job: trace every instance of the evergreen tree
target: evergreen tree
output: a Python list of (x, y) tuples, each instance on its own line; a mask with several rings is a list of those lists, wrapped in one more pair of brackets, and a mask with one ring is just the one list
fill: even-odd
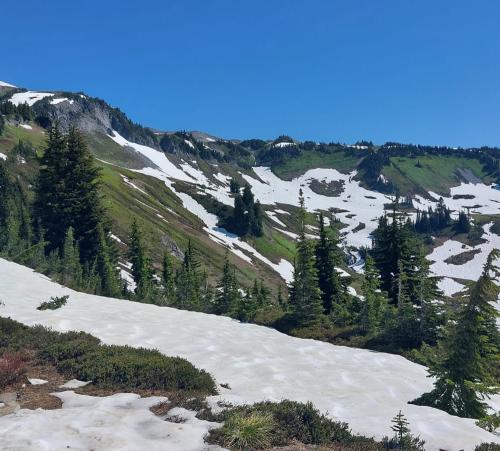
[(153, 289), (153, 271), (150, 260), (144, 245), (142, 232), (135, 218), (134, 219), (131, 225), (129, 236), (128, 257), (132, 265), (132, 275), (136, 285), (135, 294), (140, 301), (150, 301)]
[(341, 265), (343, 258), (338, 243), (335, 231), (331, 228), (327, 229), (325, 226), (323, 214), (319, 214), (319, 238), (316, 244), (315, 254), (318, 277), (318, 285), (321, 291), (322, 300), (324, 313), (328, 315), (332, 313), (333, 304), (338, 304), (338, 306), (345, 306), (348, 297), (347, 288), (347, 284), (340, 274), (335, 268)]
[(457, 316), (456, 321), (451, 324), (444, 343), (445, 357), (430, 367), (429, 374), (437, 379), (432, 390), (413, 402), (419, 405), (427, 405), (444, 410), (450, 414), (462, 417), (483, 418), (488, 411), (484, 398), (499, 392), (498, 380), (495, 375), (500, 363), (500, 333), (496, 326), (496, 320), (499, 314), (494, 305), (500, 293), (500, 288), (494, 283), (494, 277), (499, 275), (499, 268), (494, 265), (495, 259), (500, 257), (500, 251), (494, 250), (490, 254), (478, 281), (469, 289), (465, 303)]
[(110, 245), (110, 241), (108, 240), (101, 224), (100, 223), (97, 227), (98, 238), (97, 253), (95, 264), (95, 270), (100, 282), (99, 294), (111, 297), (119, 297), (121, 293), (121, 282)]
[(90, 263), (97, 257), (99, 242), (99, 223), (103, 226), (106, 234), (108, 230), (107, 221), (99, 192), (99, 172), (81, 134), (74, 128), (70, 129), (68, 135), (64, 136), (58, 127), (54, 126), (49, 132), (48, 142), (41, 161), (41, 165), (36, 192), (35, 211), (45, 232), (48, 243), (48, 251), (62, 248), (66, 231), (69, 227), (73, 227), (75, 240), (79, 243), (80, 258), (83, 263)]
[(176, 276), (176, 299), (175, 304), (177, 308), (199, 311), (204, 309), (203, 305), (202, 290), (202, 275), (199, 270), (199, 263), (196, 257), (194, 248), (191, 241), (189, 240), (187, 249), (184, 254), (184, 258), (181, 266)]
[(163, 258), (162, 265), (162, 281), (165, 295), (167, 302), (173, 302), (175, 294), (175, 275), (173, 265), (173, 260), (169, 253), (165, 253)]
[(236, 180), (232, 178), (230, 181), (230, 193), (236, 194), (240, 192), (240, 185)]
[(77, 289), (80, 288), (82, 273), (82, 268), (80, 262), (78, 247), (75, 241), (72, 226), (67, 230), (62, 252), (61, 267), (61, 282), (63, 285), (72, 287)]
[(455, 225), (455, 229), (457, 233), (467, 233), (469, 232), (471, 227), (469, 215), (464, 211), (460, 211), (459, 214), (457, 223)]
[(384, 438), (383, 442), (387, 449), (395, 449), (409, 451), (425, 451), (424, 446), (426, 442), (418, 437), (413, 437), (409, 427), (409, 423), (400, 410), (399, 413), (390, 421), (394, 424), (391, 427), (394, 433), (393, 439)]
[(300, 190), (299, 199), (299, 228), (300, 232), (297, 244), (297, 252), (295, 261), (294, 276), (290, 293), (290, 303), (297, 326), (302, 327), (311, 325), (317, 322), (321, 319), (323, 308), (321, 296), (321, 291), (318, 285), (318, 273), (316, 268), (315, 247), (314, 243), (306, 237), (305, 230), (305, 205), (302, 190)]
[(390, 307), (386, 298), (380, 289), (380, 277), (372, 258), (368, 255), (365, 260), (364, 275), (362, 290), (365, 299), (361, 306), (360, 321), (361, 329), (366, 333), (375, 333), (379, 331)]
[(217, 286), (217, 290), (213, 312), (220, 315), (232, 315), (235, 311), (240, 302), (240, 295), (234, 269), (230, 263), (227, 251), (226, 252), (222, 276)]

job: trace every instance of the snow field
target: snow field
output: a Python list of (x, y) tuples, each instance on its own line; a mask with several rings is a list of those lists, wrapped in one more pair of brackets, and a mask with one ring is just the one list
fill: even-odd
[[(408, 405), (409, 401), (432, 388), (432, 380), (427, 377), (426, 369), (399, 356), (332, 345), (326, 343), (290, 337), (268, 328), (250, 324), (242, 324), (228, 318), (78, 293), (58, 285), (27, 268), (0, 259), (0, 298), (5, 304), (0, 313), (29, 325), (42, 324), (60, 331), (83, 330), (96, 336), (106, 343), (158, 349), (166, 355), (179, 355), (211, 373), (219, 384), (227, 383), (232, 389), (221, 389), (221, 394), (208, 399), (213, 404), (221, 399), (236, 404), (256, 402), (267, 399), (275, 401), (286, 399), (309, 401), (332, 418), (348, 422), (355, 432), (379, 438), (390, 433), (390, 419), (401, 409), (410, 421), (412, 431), (426, 440), (428, 449), (472, 450), (479, 442), (500, 441), (497, 437), (477, 427), (472, 419), (461, 419), (432, 408)], [(49, 412), (37, 411), (0, 419), (0, 428), (6, 428), (6, 422), (19, 440), (25, 438), (28, 430), (32, 430), (31, 436), (44, 435), (46, 431), (54, 430), (55, 424), (65, 433), (48, 435), (55, 442), (59, 437), (74, 436), (74, 440), (86, 440), (86, 436), (66, 430), (66, 421), (71, 422), (71, 412), (63, 410)], [(123, 422), (106, 422), (106, 415), (102, 417), (102, 437), (111, 440), (111, 429), (118, 440), (123, 436), (135, 444), (145, 439), (143, 449), (155, 443), (150, 441), (163, 437), (146, 411), (138, 409), (132, 417), (122, 408)], [(48, 297), (69, 294), (69, 301), (63, 308), (53, 311), (39, 311), (35, 308)], [(75, 420), (77, 429), (83, 421), (91, 429), (93, 420), (80, 411), (74, 418), (81, 418), (81, 422)], [(149, 405), (149, 400), (131, 401), (130, 408), (140, 402)], [(57, 449), (59, 443), (49, 442), (47, 448)], [(131, 429), (128, 436), (122, 424)], [(499, 403), (500, 396), (492, 401)], [(107, 415), (115, 415), (115, 409)], [(189, 436), (195, 440), (194, 432)], [(101, 420), (96, 412), (97, 421)]]

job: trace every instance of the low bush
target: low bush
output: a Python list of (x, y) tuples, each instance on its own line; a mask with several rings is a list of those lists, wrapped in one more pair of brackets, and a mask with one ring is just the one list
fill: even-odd
[(66, 295), (65, 296), (57, 297), (51, 297), (49, 301), (43, 302), (41, 303), (39, 307), (36, 308), (39, 310), (55, 310), (60, 308), (66, 304), (70, 296)]
[[(323, 415), (310, 403), (306, 404), (287, 400), (277, 403), (263, 402), (248, 406), (240, 406), (232, 408), (215, 415), (213, 420), (224, 422), (224, 427), (211, 432), (210, 441), (225, 446), (237, 449), (251, 449), (275, 446), (284, 446), (294, 441), (315, 445), (340, 444), (357, 444), (362, 449), (380, 449), (380, 445), (370, 439), (356, 436), (351, 433), (346, 423), (336, 422)], [(263, 442), (265, 446), (258, 443)]]
[(26, 371), (27, 366), (25, 357), (20, 353), (15, 353), (5, 352), (0, 358), (0, 389), (18, 381)]
[(492, 443), (483, 443), (479, 445), (475, 448), (475, 451), (500, 451), (500, 444), (491, 442)]
[(210, 374), (203, 370), (199, 370), (186, 360), (178, 357), (168, 357), (157, 351), (125, 346), (103, 345), (98, 338), (82, 332), (59, 333), (41, 326), (29, 327), (7, 318), (0, 318), (0, 353), (8, 351), (31, 350), (42, 360), (55, 366), (58, 371), (70, 377), (93, 382), (97, 386), (103, 388), (159, 390), (195, 390), (208, 394), (216, 394), (216, 385)]

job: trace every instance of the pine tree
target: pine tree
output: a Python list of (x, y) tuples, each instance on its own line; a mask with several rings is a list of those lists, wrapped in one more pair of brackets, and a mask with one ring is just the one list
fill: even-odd
[(142, 231), (138, 225), (135, 217), (130, 228), (129, 238), (128, 257), (132, 265), (132, 275), (136, 285), (135, 294), (140, 301), (146, 302), (150, 301), (153, 294), (153, 271), (150, 260), (144, 245)]
[(221, 278), (217, 286), (217, 291), (214, 306), (214, 313), (221, 315), (233, 315), (239, 303), (241, 296), (238, 289), (238, 284), (235, 275), (234, 269), (230, 263), (227, 251), (226, 252), (223, 270)]
[(107, 238), (101, 223), (97, 227), (98, 238), (97, 251), (97, 255), (95, 261), (95, 270), (100, 282), (99, 294), (111, 297), (119, 297), (122, 291), (121, 286), (121, 282), (112, 252), (110, 248), (110, 242)]
[(173, 265), (173, 260), (169, 253), (165, 253), (163, 258), (162, 267), (162, 281), (165, 295), (167, 302), (173, 302), (175, 294), (175, 275)]
[(348, 297), (347, 290), (347, 286), (340, 274), (336, 269), (336, 266), (340, 266), (342, 262), (342, 257), (341, 252), (338, 246), (338, 241), (335, 235), (335, 232), (331, 227), (329, 231), (325, 226), (323, 214), (319, 214), (319, 238), (316, 244), (315, 254), (316, 260), (316, 266), (318, 274), (318, 285), (321, 291), (322, 300), (324, 313), (328, 315), (332, 313), (333, 305), (345, 306)]
[(290, 302), (296, 324), (300, 327), (305, 327), (316, 323), (322, 318), (323, 307), (321, 297), (321, 291), (318, 285), (318, 275), (316, 267), (315, 250), (315, 244), (305, 236), (305, 205), (302, 190), (300, 190), (299, 199), (299, 228), (300, 232), (297, 244), (297, 252), (295, 260), (294, 277), (291, 288), (290, 297)]
[(102, 225), (106, 234), (109, 229), (99, 190), (99, 171), (93, 162), (93, 158), (86, 145), (82, 135), (74, 128), (70, 129), (68, 135), (64, 136), (56, 125), (50, 130), (46, 149), (42, 158), (36, 191), (35, 210), (45, 232), (48, 243), (48, 252), (62, 248), (66, 231), (69, 227), (73, 227), (75, 240), (79, 243), (80, 256), (82, 263), (91, 263), (96, 257), (98, 252), (99, 238), (98, 225)]
[(456, 319), (450, 326), (444, 343), (445, 357), (439, 362), (431, 366), (429, 374), (437, 379), (432, 390), (413, 402), (419, 405), (426, 405), (444, 410), (450, 414), (462, 417), (483, 418), (487, 412), (487, 406), (484, 400), (488, 396), (499, 392), (500, 388), (495, 375), (500, 363), (500, 333), (495, 325), (499, 314), (494, 305), (500, 293), (500, 288), (494, 283), (494, 277), (500, 274), (499, 268), (494, 265), (495, 259), (500, 258), (500, 251), (494, 250), (490, 254), (479, 279), (469, 290), (465, 302)]
[(426, 442), (418, 437), (413, 437), (409, 427), (409, 423), (400, 410), (399, 413), (390, 421), (394, 424), (391, 427), (394, 433), (393, 439), (383, 438), (384, 445), (389, 449), (395, 449), (409, 451), (425, 451), (424, 446)]
[(184, 258), (181, 266), (176, 276), (176, 297), (175, 304), (177, 308), (199, 311), (204, 309), (203, 304), (202, 286), (203, 282), (199, 269), (199, 263), (196, 257), (194, 248), (191, 241), (189, 240), (187, 249), (184, 254)]
[(82, 268), (80, 262), (78, 247), (75, 241), (72, 227), (69, 227), (66, 233), (62, 251), (61, 268), (61, 282), (63, 285), (72, 287), (77, 289), (80, 288), (82, 275)]
[(364, 275), (362, 290), (365, 299), (361, 306), (360, 321), (361, 329), (366, 333), (375, 333), (379, 331), (386, 316), (390, 308), (386, 296), (380, 291), (380, 277), (372, 258), (368, 255), (365, 260)]

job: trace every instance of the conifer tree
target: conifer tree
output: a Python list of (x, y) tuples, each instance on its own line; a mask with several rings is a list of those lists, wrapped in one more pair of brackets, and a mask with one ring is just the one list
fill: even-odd
[(223, 270), (221, 278), (217, 286), (217, 291), (214, 306), (214, 313), (219, 314), (232, 315), (237, 307), (241, 296), (238, 289), (237, 281), (235, 275), (234, 269), (230, 263), (227, 251), (226, 252)]
[(400, 410), (399, 413), (390, 421), (394, 424), (391, 427), (394, 433), (393, 438), (389, 439), (386, 437), (383, 441), (387, 449), (395, 449), (409, 451), (425, 451), (424, 444), (425, 446), (425, 441), (412, 435), (409, 427), (409, 423)]
[(426, 405), (444, 410), (450, 414), (462, 417), (483, 418), (487, 412), (487, 406), (483, 399), (492, 394), (498, 393), (500, 388), (495, 373), (500, 365), (500, 333), (495, 324), (499, 314), (494, 305), (500, 293), (500, 288), (494, 283), (494, 277), (499, 275), (499, 269), (494, 263), (500, 256), (500, 251), (494, 250), (489, 255), (479, 280), (469, 289), (465, 302), (456, 319), (450, 326), (443, 347), (446, 355), (442, 360), (430, 367), (429, 374), (437, 379), (432, 390), (413, 402), (419, 405)]
[(138, 299), (142, 301), (150, 302), (153, 288), (153, 271), (150, 260), (147, 254), (143, 239), (142, 231), (138, 225), (135, 217), (130, 228), (129, 238), (128, 257), (132, 265), (132, 275), (136, 285), (135, 293)]
[(63, 136), (57, 125), (50, 130), (47, 145), (42, 159), (36, 192), (35, 209), (37, 215), (45, 232), (48, 243), (48, 251), (62, 248), (66, 231), (69, 227), (73, 227), (75, 239), (79, 244), (81, 262), (91, 264), (98, 254), (99, 237), (98, 225), (102, 225), (106, 234), (109, 228), (99, 192), (99, 171), (93, 162), (93, 158), (87, 147), (82, 135), (75, 128), (71, 128), (67, 136)]
[(203, 310), (202, 301), (202, 276), (199, 270), (199, 263), (196, 257), (194, 248), (190, 239), (189, 241), (182, 264), (176, 276), (176, 298), (175, 305), (180, 308), (185, 309), (198, 311)]
[(119, 297), (121, 293), (121, 282), (109, 244), (103, 228), (100, 223), (97, 227), (98, 238), (97, 253), (95, 264), (95, 270), (100, 282), (100, 286), (99, 293), (105, 296), (114, 297)]
[(173, 265), (173, 260), (169, 253), (165, 252), (162, 263), (162, 280), (164, 291), (165, 296), (168, 302), (173, 302), (175, 294), (175, 275)]
[(305, 205), (302, 190), (300, 190), (299, 197), (299, 228), (300, 232), (297, 244), (297, 252), (295, 260), (294, 277), (291, 288), (290, 297), (290, 302), (296, 324), (300, 327), (308, 326), (317, 322), (321, 319), (323, 308), (321, 297), (321, 291), (318, 285), (318, 275), (316, 267), (315, 250), (315, 244), (305, 236)]
[(61, 283), (66, 286), (70, 286), (77, 289), (80, 288), (82, 273), (82, 268), (80, 262), (78, 247), (75, 241), (72, 227), (69, 227), (66, 233), (65, 240), (63, 246), (61, 264)]
[(338, 240), (332, 227), (328, 230), (325, 226), (323, 214), (319, 214), (319, 238), (316, 244), (315, 254), (316, 260), (316, 266), (318, 273), (318, 284), (321, 291), (322, 300), (324, 313), (328, 315), (332, 313), (333, 305), (345, 306), (348, 296), (346, 283), (336, 269), (336, 267), (341, 265), (342, 261), (342, 257), (341, 252), (338, 246)]
[(386, 314), (388, 313), (389, 307), (387, 299), (380, 289), (380, 277), (374, 263), (373, 259), (368, 255), (365, 260), (364, 275), (362, 290), (365, 299), (361, 306), (360, 321), (361, 329), (366, 333), (375, 333), (379, 331)]

